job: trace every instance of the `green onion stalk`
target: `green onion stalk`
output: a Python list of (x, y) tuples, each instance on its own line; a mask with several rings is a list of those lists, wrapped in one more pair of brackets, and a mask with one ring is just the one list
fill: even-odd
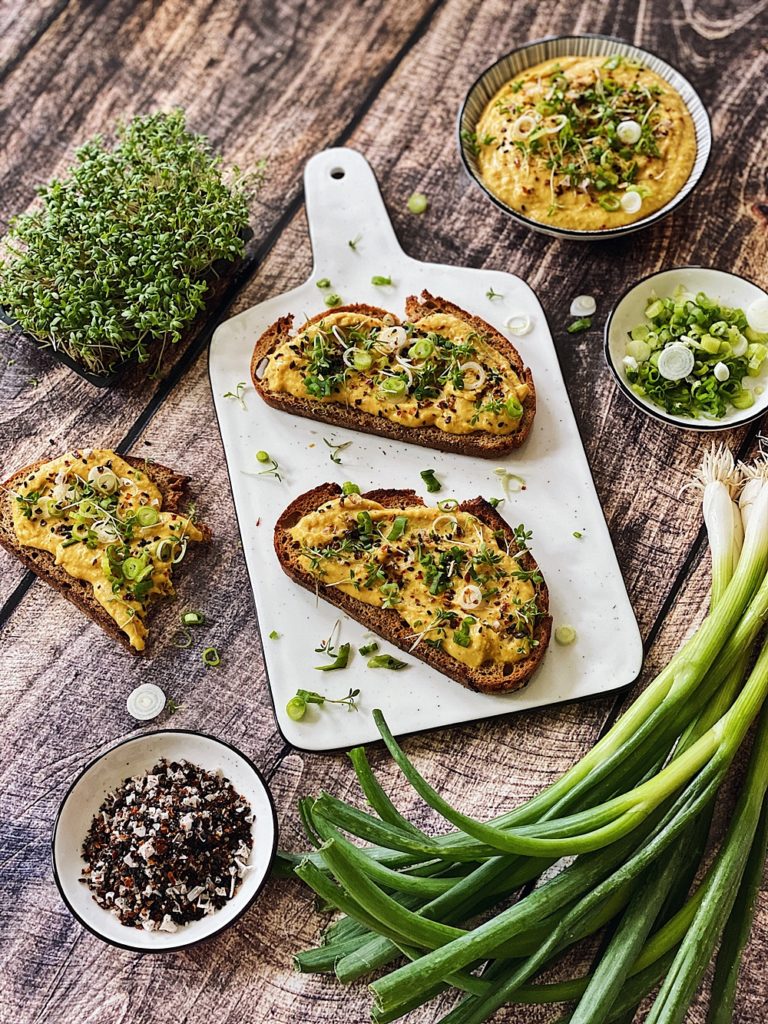
[[(555, 784), (519, 808), (482, 823), (453, 808), (420, 774), (391, 734), (380, 712), (373, 715), (390, 753), (415, 791), (454, 828), (435, 838), (402, 816), (375, 778), (362, 748), (349, 755), (371, 811), (362, 811), (327, 794), (300, 803), (301, 818), (314, 849), (305, 855), (281, 854), (280, 871), (300, 876), (328, 906), (346, 914), (327, 929), (322, 948), (298, 954), (295, 965), (303, 971), (332, 971), (345, 983), (405, 958), (405, 963), (373, 983), (375, 1020), (383, 1024), (425, 1003), (450, 985), (465, 995), (444, 1021), (459, 1024), (483, 1021), (503, 1003), (580, 1000), (571, 1019), (578, 1024), (624, 1019), (665, 975), (655, 1012), (664, 1024), (679, 1020), (700, 981), (701, 953), (718, 941), (731, 904), (715, 895), (724, 877), (744, 921), (754, 900), (755, 863), (765, 845), (759, 825), (764, 791), (760, 762), (750, 773), (749, 798), (739, 807), (717, 860), (693, 895), (687, 895), (705, 844), (715, 794), (768, 692), (768, 647), (762, 650), (748, 675), (750, 655), (768, 615), (768, 488), (751, 485), (749, 513), (743, 517), (734, 502), (738, 472), (724, 449), (712, 449), (698, 477), (712, 554), (713, 582), (709, 616), (597, 746)], [(592, 972), (552, 986), (534, 980), (568, 948), (612, 922), (613, 934)], [(744, 940), (744, 924), (730, 936), (722, 973), (727, 989)], [(577, 858), (510, 906), (509, 901), (564, 856)], [(487, 911), (496, 912), (478, 925), (466, 924)], [(367, 841), (365, 848), (348, 841), (345, 833)]]

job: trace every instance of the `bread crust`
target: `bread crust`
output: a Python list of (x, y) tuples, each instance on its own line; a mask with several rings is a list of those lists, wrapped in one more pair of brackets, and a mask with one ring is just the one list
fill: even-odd
[[(544, 580), (534, 585), (537, 603), (543, 614), (537, 619), (534, 629), (534, 637), (538, 642), (526, 659), (514, 664), (509, 672), (485, 668), (470, 668), (444, 652), (421, 644), (413, 651), (412, 628), (402, 620), (395, 609), (385, 609), (367, 604), (335, 588), (321, 589), (316, 578), (299, 563), (295, 543), (288, 532), (303, 516), (316, 510), (325, 503), (342, 495), (341, 487), (334, 483), (324, 483), (299, 496), (285, 509), (275, 525), (274, 544), (277, 557), (283, 570), (292, 580), (311, 592), (316, 593), (389, 642), (426, 663), (470, 690), (490, 694), (508, 693), (521, 688), (527, 684), (543, 657), (550, 639), (552, 620), (549, 614), (549, 594)], [(514, 553), (520, 550), (511, 527), (485, 499), (478, 497), (460, 504), (458, 508), (475, 516), (491, 529), (503, 531), (505, 539)], [(386, 507), (400, 507), (425, 504), (413, 490), (375, 489), (361, 495)], [(525, 551), (518, 561), (522, 568), (530, 571), (538, 568), (530, 552)]]
[[(251, 360), (251, 378), (255, 390), (267, 404), (283, 411), (325, 423), (439, 450), (489, 458), (499, 458), (520, 447), (527, 438), (532, 428), (536, 406), (536, 393), (531, 373), (512, 344), (497, 330), (480, 318), (468, 313), (449, 301), (432, 295), (425, 290), (420, 297), (407, 297), (405, 309), (407, 321), (414, 321), (432, 313), (443, 312), (458, 316), (492, 339), (494, 344), (508, 359), (522, 381), (528, 385), (530, 391), (523, 403), (523, 415), (516, 432), (504, 435), (479, 432), (472, 434), (450, 434), (433, 425), (421, 427), (410, 427), (335, 402), (324, 403), (285, 393), (271, 391), (257, 373), (263, 360), (292, 334), (294, 319), (292, 315), (281, 317), (264, 332), (256, 343)], [(350, 312), (379, 317), (389, 317), (393, 325), (402, 323), (394, 315), (382, 309), (362, 304), (351, 304), (327, 310), (312, 317), (305, 323), (316, 323), (332, 312)]]
[[(147, 650), (139, 651), (132, 647), (127, 636), (94, 598), (92, 588), (88, 582), (71, 577), (62, 567), (56, 565), (54, 555), (49, 552), (26, 546), (18, 542), (13, 525), (13, 497), (11, 493), (27, 475), (43, 466), (50, 459), (41, 459), (16, 471), (0, 487), (0, 545), (45, 582), (56, 590), (99, 626), (110, 637), (135, 656), (143, 656)], [(119, 455), (125, 462), (144, 472), (161, 492), (163, 497), (163, 511), (183, 514), (183, 502), (186, 496), (189, 478), (161, 464), (126, 455)], [(195, 523), (207, 543), (211, 538), (211, 531), (205, 524)]]

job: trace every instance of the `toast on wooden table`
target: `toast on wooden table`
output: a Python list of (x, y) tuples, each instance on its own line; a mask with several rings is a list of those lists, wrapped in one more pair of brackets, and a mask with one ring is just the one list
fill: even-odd
[(144, 621), (149, 606), (160, 596), (174, 596), (170, 571), (184, 558), (188, 543), (210, 541), (210, 530), (204, 524), (195, 523), (182, 511), (189, 478), (165, 466), (103, 449), (81, 449), (52, 460), (41, 460), (17, 471), (0, 486), (0, 544), (40, 578), (60, 592), (112, 638), (134, 654), (143, 653), (147, 631)]
[(338, 484), (326, 483), (296, 498), (276, 521), (274, 547), (282, 568), (292, 580), (337, 606), (378, 635), (470, 689), (489, 694), (510, 692), (524, 686), (537, 668), (549, 642), (551, 627), (547, 587), (521, 533), (513, 530), (488, 502), (479, 497), (451, 507), (431, 508), (413, 490), (373, 490), (360, 495), (344, 495)]
[(293, 316), (282, 316), (263, 333), (254, 347), (250, 373), (256, 391), (269, 405), (299, 416), (439, 450), (489, 458), (502, 456), (519, 447), (531, 432), (537, 400), (531, 373), (510, 341), (486, 322), (446, 300), (423, 292), (421, 298), (407, 298), (405, 323), (384, 309), (358, 304), (342, 306), (314, 315), (293, 335)]

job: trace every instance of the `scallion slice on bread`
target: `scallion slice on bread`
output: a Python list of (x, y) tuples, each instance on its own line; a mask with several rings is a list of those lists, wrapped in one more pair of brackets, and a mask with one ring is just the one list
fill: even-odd
[(104, 449), (81, 449), (48, 461), (41, 461), (22, 468), (2, 484), (0, 495), (0, 543), (36, 574), (58, 590), (133, 654), (145, 650), (148, 608), (156, 598), (173, 595), (172, 571), (185, 558), (189, 544), (210, 540), (209, 528), (195, 522), (181, 510), (188, 478), (166, 467)]
[(385, 310), (367, 305), (342, 306), (313, 316), (294, 335), (292, 316), (281, 317), (261, 336), (254, 349), (251, 366), (254, 388), (268, 404), (296, 415), (441, 450), (495, 458), (520, 446), (531, 431), (537, 401), (531, 373), (510, 341), (484, 321), (444, 299), (426, 293), (407, 299), (404, 322)]
[(362, 494), (345, 495), (337, 485), (328, 482), (298, 497), (280, 517), (275, 527), (274, 547), (283, 570), (297, 583), (339, 607), (368, 628), (468, 688), (487, 693), (510, 692), (526, 684), (540, 662), (549, 641), (551, 627), (546, 586), (521, 532), (513, 530), (485, 499), (475, 498), (447, 511), (427, 505), (411, 490), (375, 490)]

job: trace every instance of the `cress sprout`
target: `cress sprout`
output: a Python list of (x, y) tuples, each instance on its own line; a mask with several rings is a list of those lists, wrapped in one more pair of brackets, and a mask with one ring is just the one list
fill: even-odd
[(303, 689), (298, 689), (295, 695), (286, 703), (286, 712), (292, 720), (298, 721), (304, 718), (308, 704), (323, 705), (327, 703), (345, 705), (348, 711), (358, 710), (356, 699), (360, 694), (360, 689), (351, 689), (345, 697), (336, 699), (330, 698), (316, 692)]

